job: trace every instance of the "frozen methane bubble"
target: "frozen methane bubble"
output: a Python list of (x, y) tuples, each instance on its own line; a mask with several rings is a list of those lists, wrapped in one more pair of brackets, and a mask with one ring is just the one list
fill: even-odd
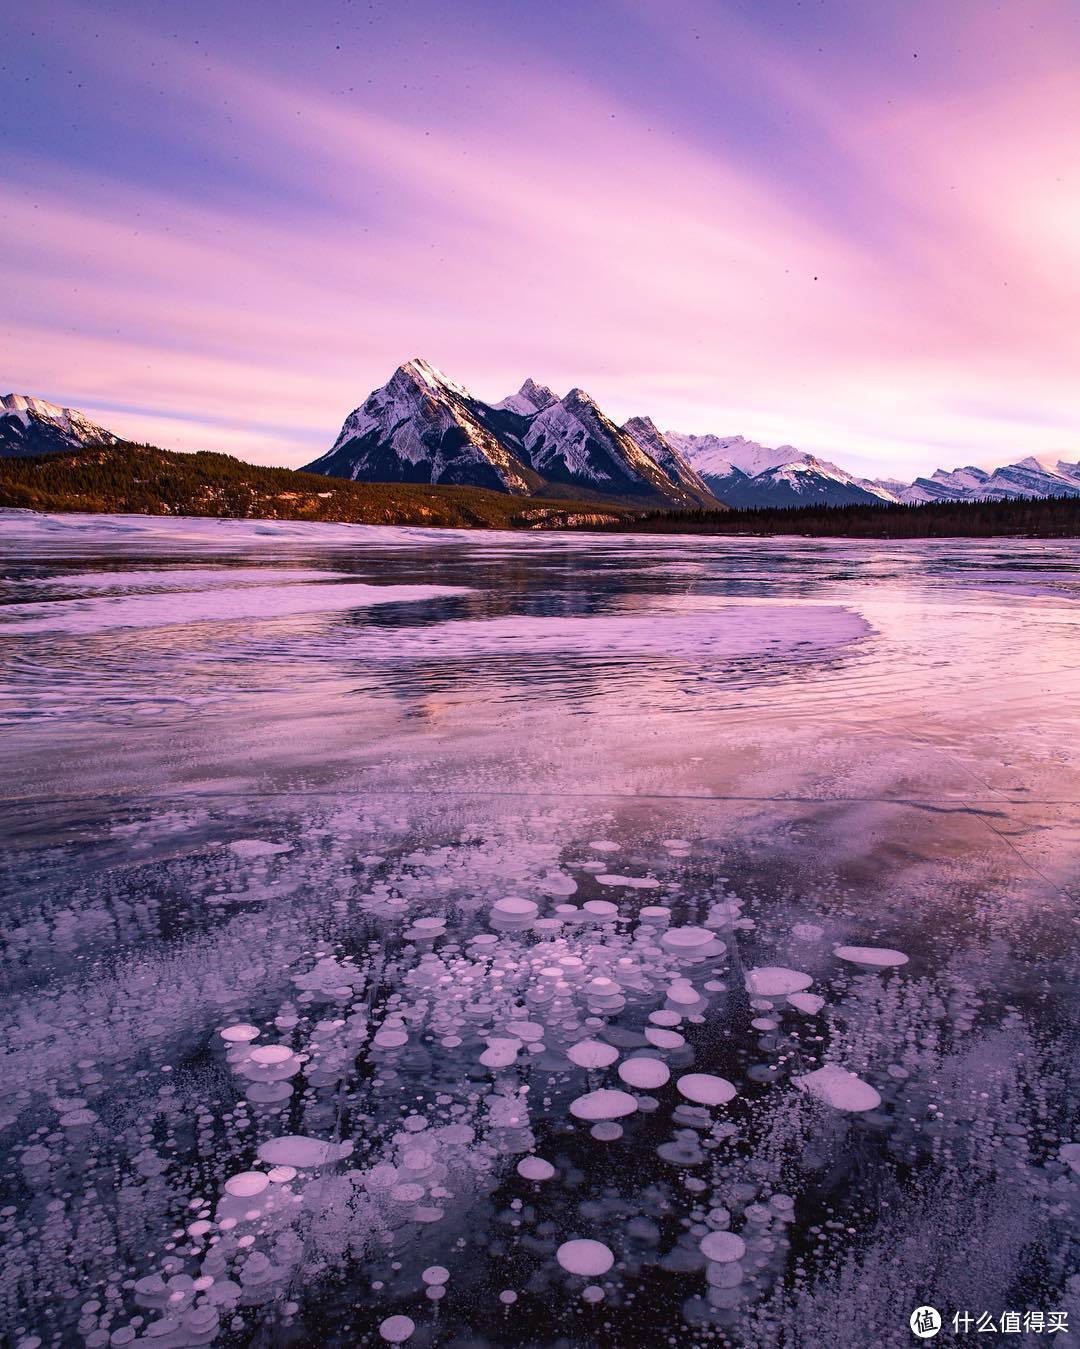
[(835, 1064), (828, 1064), (808, 1074), (794, 1076), (792, 1080), (798, 1089), (814, 1096), (836, 1109), (849, 1112), (859, 1112), (875, 1109), (881, 1102), (881, 1096), (874, 1088), (854, 1074)]
[(1075, 1173), (1080, 1174), (1080, 1143), (1072, 1142), (1062, 1145), (1059, 1149), (1059, 1158)]
[(569, 1108), (571, 1113), (577, 1118), (589, 1121), (612, 1119), (630, 1115), (636, 1111), (637, 1103), (634, 1097), (624, 1091), (611, 1089), (600, 1089), (579, 1097), (572, 1101)]
[(293, 1058), (293, 1052), (289, 1046), (282, 1044), (270, 1044), (256, 1048), (251, 1051), (250, 1060), (255, 1063), (265, 1066), (282, 1064), (287, 1062)]
[(271, 856), (292, 851), (292, 844), (275, 844), (269, 841), (252, 839), (244, 839), (232, 842), (226, 846), (234, 855), (246, 859)]
[(910, 958), (904, 953), (888, 948), (845, 946), (836, 946), (833, 953), (841, 959), (856, 964), (880, 968), (898, 967), (907, 964)]
[(509, 1066), (516, 1061), (518, 1054), (522, 1047), (522, 1042), (517, 1039), (493, 1037), (488, 1040), (488, 1046), (481, 1054), (479, 1060), (484, 1066), (496, 1068)]
[(639, 1089), (653, 1089), (664, 1085), (670, 1079), (670, 1072), (666, 1065), (656, 1059), (648, 1057), (636, 1057), (623, 1061), (618, 1070), (618, 1075), (626, 1084)]
[(537, 903), (515, 896), (510, 896), (499, 900), (493, 905), (490, 916), (492, 925), (513, 929), (528, 927), (538, 915), (539, 910)]
[(220, 1032), (220, 1037), (228, 1043), (243, 1043), (252, 1041), (260, 1035), (259, 1029), (249, 1024), (237, 1024), (223, 1028)]
[(403, 1343), (411, 1337), (415, 1329), (415, 1324), (411, 1318), (403, 1315), (395, 1315), (384, 1320), (379, 1327), (379, 1333), (383, 1340), (393, 1344)]
[(263, 1192), (270, 1183), (270, 1178), (266, 1173), (253, 1171), (249, 1171), (236, 1174), (226, 1180), (224, 1184), (225, 1192), (231, 1196), (244, 1198), (253, 1197)]
[(550, 1179), (555, 1173), (555, 1167), (544, 1159), (534, 1156), (528, 1156), (521, 1159), (518, 1164), (516, 1170), (523, 1178), (534, 1181), (544, 1181)]
[(570, 1047), (566, 1052), (569, 1059), (578, 1066), (589, 1069), (604, 1068), (610, 1066), (619, 1056), (617, 1050), (612, 1046), (596, 1040), (584, 1040)]
[(693, 926), (668, 928), (660, 938), (660, 944), (666, 950), (674, 954), (685, 955), (697, 954), (712, 944), (716, 939), (714, 933), (704, 928)]
[(448, 1268), (440, 1266), (431, 1266), (422, 1271), (421, 1278), (425, 1284), (436, 1286), (443, 1285), (448, 1282), (450, 1276)]
[(822, 996), (808, 993), (796, 993), (788, 996), (787, 1001), (798, 1010), (807, 1014), (817, 1014), (823, 1008), (825, 1000)]
[(759, 967), (747, 971), (745, 983), (747, 991), (753, 996), (773, 997), (790, 995), (808, 989), (813, 981), (812, 977), (804, 973), (782, 967)]
[(689, 1100), (698, 1104), (715, 1106), (727, 1103), (737, 1095), (736, 1089), (730, 1081), (715, 1075), (700, 1073), (683, 1075), (677, 1080), (676, 1085), (680, 1093)]
[(556, 1258), (560, 1266), (572, 1274), (590, 1277), (595, 1277), (605, 1273), (611, 1268), (614, 1262), (614, 1256), (610, 1248), (601, 1242), (589, 1239), (573, 1239), (562, 1244), (556, 1252)]
[(303, 1135), (284, 1135), (264, 1141), (258, 1149), (258, 1157), (264, 1162), (276, 1165), (309, 1168), (345, 1159), (353, 1153), (353, 1143), (349, 1141), (339, 1143)]
[(644, 1036), (649, 1043), (658, 1048), (667, 1050), (681, 1048), (686, 1042), (684, 1036), (677, 1032), (652, 1026), (644, 1027)]
[(707, 1234), (700, 1242), (700, 1251), (710, 1261), (716, 1263), (729, 1263), (741, 1259), (745, 1253), (746, 1247), (743, 1239), (730, 1231), (714, 1231)]

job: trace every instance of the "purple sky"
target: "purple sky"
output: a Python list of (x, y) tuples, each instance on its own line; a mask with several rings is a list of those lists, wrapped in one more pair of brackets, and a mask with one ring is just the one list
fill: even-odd
[(403, 359), (421, 354), (484, 397), (501, 398), (530, 375), (559, 390), (581, 384), (617, 419), (646, 411), (663, 427), (788, 442), (863, 469), (910, 475), (944, 465), (1080, 455), (1080, 13), (1076, 0), (886, 0), (650, 2), (639, 0), (351, 4), (333, 0), (120, 0), (99, 4), (0, 0), (0, 283), (4, 295), (0, 387), (83, 408), (118, 432), (177, 448), (220, 448), (260, 462), (300, 464), (328, 447), (346, 414)]

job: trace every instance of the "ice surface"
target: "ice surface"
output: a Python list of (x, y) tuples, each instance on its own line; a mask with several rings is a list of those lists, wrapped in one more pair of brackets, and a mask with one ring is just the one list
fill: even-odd
[[(0, 1025), (4, 1325), (47, 1344), (316, 1342), (331, 1349), (407, 1331), (413, 1343), (829, 1344), (848, 1349), (907, 1333), (913, 1292), (937, 1305), (1065, 1306), (1077, 1182), (1075, 1014), (1077, 548), (1000, 540), (935, 545), (402, 533), (330, 527), (283, 532), (150, 520), (41, 523), (4, 544), (5, 601), (45, 606), (149, 602), (166, 614), (177, 597), (349, 586), (449, 588), (422, 602), (325, 610), (321, 619), (15, 633), (5, 645), (5, 1000)], [(599, 1273), (569, 1271), (556, 1252), (576, 1241), (600, 1244), (612, 1262)], [(844, 958), (847, 940), (911, 959), (877, 966)]]
[(148, 595), (68, 600), (62, 603), (22, 603), (4, 607), (0, 636), (8, 639), (36, 632), (61, 632), (87, 634), (125, 628), (152, 628), (202, 622), (251, 622), (393, 603), (415, 602), (464, 593), (461, 588), (430, 586), (375, 586), (362, 583), (331, 583), (272, 586), (215, 587), (204, 591), (177, 591), (164, 596)]

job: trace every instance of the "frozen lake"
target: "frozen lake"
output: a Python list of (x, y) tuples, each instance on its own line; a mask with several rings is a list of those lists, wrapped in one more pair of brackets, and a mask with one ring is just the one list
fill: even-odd
[(1080, 894), (1080, 545), (1054, 541), (864, 542), (479, 533), (0, 513), (4, 926), (0, 1332), (14, 1345), (729, 1346), (910, 1345), (913, 1309), (993, 1314), (1079, 1312), (1075, 1252), (1079, 1173), (1076, 904)]

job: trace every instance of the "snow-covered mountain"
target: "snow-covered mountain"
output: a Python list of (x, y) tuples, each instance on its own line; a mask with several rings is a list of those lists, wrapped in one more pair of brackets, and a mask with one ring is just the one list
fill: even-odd
[(677, 505), (715, 504), (703, 484), (694, 483), (694, 475), (669, 447), (660, 448), (666, 462), (661, 465), (646, 446), (647, 434), (639, 432), (640, 439), (608, 418), (587, 393), (576, 387), (560, 400), (545, 407), (529, 420), (523, 442), (532, 467), (548, 481), (583, 486), (612, 496), (658, 496), (672, 499)]
[[(1080, 495), (1080, 462), (1060, 460), (1052, 466), (1030, 456), (992, 471), (969, 465), (933, 473), (910, 482), (859, 477), (832, 462), (786, 444), (771, 448), (740, 436), (692, 435), (660, 430), (648, 416), (637, 416), (619, 426), (579, 387), (562, 396), (528, 378), (516, 392), (491, 405), (419, 357), (404, 364), (348, 416), (332, 448), (305, 468), (310, 472), (362, 481), (458, 484), (488, 488), (518, 495), (621, 499), (659, 508), (749, 507), (974, 501)], [(0, 396), (0, 457), (31, 456), (120, 443), (118, 437), (77, 411), (22, 394)]]
[(647, 415), (632, 418), (623, 424), (622, 430), (633, 439), (640, 449), (662, 468), (669, 478), (683, 486), (689, 492), (705, 500), (712, 496), (711, 491), (699, 473), (692, 468), (685, 458), (658, 429), (653, 421)]
[(893, 479), (869, 479), (854, 475), (834, 463), (785, 445), (771, 448), (739, 436), (689, 435), (668, 431), (664, 437), (690, 464), (714, 495), (735, 508), (811, 504), (900, 503), (919, 504), (935, 501), (993, 500), (1009, 497), (1045, 497), (1057, 495), (1080, 495), (1080, 463), (1060, 462), (1052, 469), (1032, 457), (991, 471), (968, 465), (948, 471), (940, 469), (909, 484)]
[(1011, 498), (1043, 498), (1053, 496), (1080, 496), (1080, 463), (1059, 462), (1052, 469), (1033, 457), (1028, 457), (1018, 462), (1000, 467), (991, 472), (970, 465), (950, 471), (938, 470), (928, 477), (921, 477), (899, 491), (898, 498), (907, 504), (921, 504), (933, 501), (956, 501), (961, 500), (984, 501)]
[(897, 500), (896, 496), (880, 485), (852, 475), (835, 464), (786, 445), (773, 448), (740, 437), (695, 436), (668, 431), (666, 441), (679, 450), (714, 495), (733, 507), (793, 506), (803, 504), (843, 505)]
[(788, 463), (805, 461), (810, 458), (789, 445), (770, 448), (740, 436), (720, 437), (712, 434), (692, 435), (669, 431), (664, 433), (667, 441), (675, 449), (704, 477), (727, 478), (734, 468), (746, 476), (754, 476), (766, 470)]
[(372, 393), (347, 419), (330, 452), (306, 466), (308, 471), (366, 481), (401, 481), (463, 484), (523, 494), (542, 494), (553, 487), (612, 497), (635, 498), (666, 506), (718, 505), (701, 481), (653, 428), (663, 464), (628, 431), (617, 426), (582, 389), (574, 389), (561, 400), (551, 390), (528, 379), (516, 393), (490, 406), (419, 357), (400, 366), (386, 385)]
[(469, 485), (529, 495), (541, 482), (520, 455), (521, 444), (512, 424), (521, 421), (515, 413), (497, 412), (420, 358), (400, 365), (389, 381), (349, 415), (330, 451), (305, 467), (307, 471), (364, 481), (396, 481)]
[(28, 456), (63, 452), (93, 444), (117, 444), (118, 437), (94, 423), (74, 409), (60, 407), (34, 397), (12, 393), (0, 397), (0, 457)]
[(517, 393), (508, 396), (493, 406), (497, 409), (510, 411), (529, 418), (558, 401), (557, 395), (548, 387), (536, 384), (532, 379), (527, 378)]

